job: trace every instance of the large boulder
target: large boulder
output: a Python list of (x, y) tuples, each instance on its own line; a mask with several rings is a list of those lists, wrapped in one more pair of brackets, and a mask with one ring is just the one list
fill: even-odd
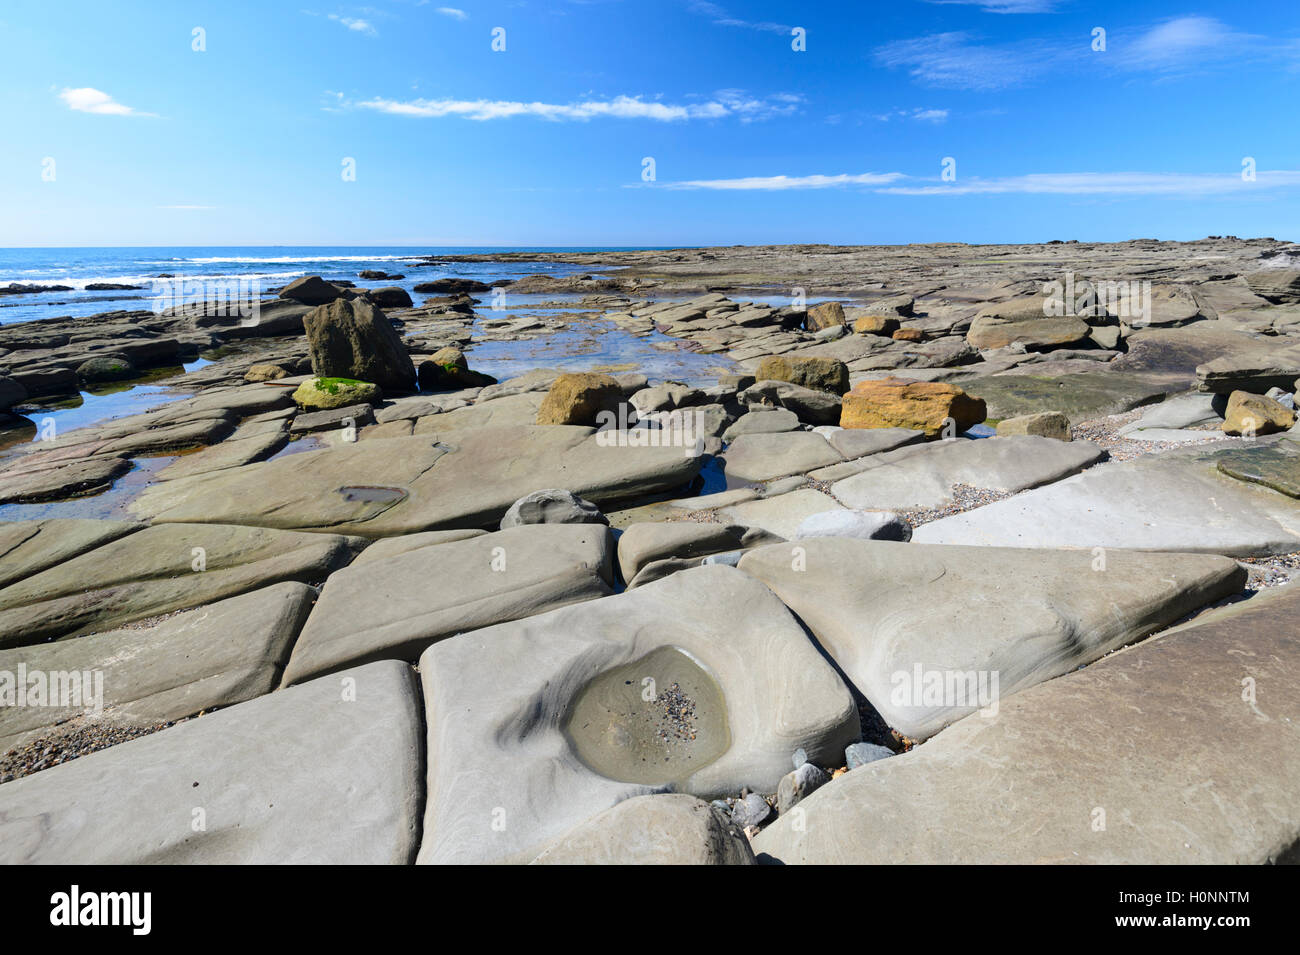
[(909, 753), (864, 765), (824, 787), (755, 838), (761, 861), (824, 864), (965, 864), (1236, 865), (1294, 861), (1300, 837), (1300, 763), (1295, 756), (1294, 728), (1300, 721), (1300, 666), (1295, 621), (1300, 611), (1300, 584), (1239, 603), (1016, 695), (1002, 704), (997, 719), (967, 717)]
[(772, 545), (747, 552), (738, 568), (766, 584), (799, 616), (853, 684), (864, 694), (889, 725), (913, 739), (926, 739), (947, 724), (982, 709), (988, 717), (1012, 694), (1077, 668), (1241, 589), (1247, 574), (1234, 560), (1216, 556), (1111, 552), (1102, 565), (1090, 551), (935, 546), (829, 537), (799, 540), (799, 561), (792, 559), (793, 544)]
[(396, 661), (383, 661), (249, 701), (71, 761), (0, 786), (0, 863), (83, 865), (150, 864), (406, 864), (413, 860), (418, 839), (424, 765), (419, 695), (410, 666)]
[(311, 411), (324, 411), (362, 404), (372, 404), (382, 398), (382, 390), (373, 383), (338, 377), (313, 377), (302, 383), (293, 393), (293, 401), (303, 409)]
[(1225, 419), (1219, 427), (1224, 433), (1232, 435), (1265, 435), (1288, 430), (1296, 423), (1296, 411), (1269, 397), (1242, 391), (1233, 391), (1229, 397), (1225, 413)]
[(415, 368), (400, 336), (380, 309), (364, 299), (339, 299), (316, 308), (304, 317), (313, 372), (318, 376), (354, 379), (374, 383), (389, 392), (411, 391), (417, 385)]
[(849, 371), (844, 362), (829, 358), (786, 356), (769, 356), (760, 362), (756, 375), (757, 379), (782, 381), (808, 388), (827, 392), (837, 396), (844, 394), (849, 388)]
[(985, 401), (969, 395), (959, 386), (941, 382), (927, 382), (895, 377), (860, 381), (843, 399), (840, 425), (846, 428), (900, 428), (922, 431), (929, 436), (936, 436), (948, 430), (955, 435), (982, 421), (986, 418)]
[(836, 327), (843, 327), (846, 323), (845, 313), (842, 305), (837, 302), (826, 302), (811, 307), (806, 310), (805, 324), (806, 330), (814, 332)]
[(380, 308), (412, 308), (413, 302), (410, 295), (406, 290), (396, 286), (369, 289), (365, 291), (364, 296)]
[(1251, 291), (1274, 303), (1300, 303), (1300, 270), (1288, 269), (1267, 269), (1246, 274), (1242, 277)]
[(536, 421), (537, 425), (595, 425), (603, 423), (600, 419), (602, 414), (616, 414), (624, 399), (623, 389), (619, 382), (610, 375), (597, 373), (564, 373), (557, 377), (548, 391), (537, 414)]
[(817, 425), (838, 425), (841, 414), (841, 397), (821, 390), (809, 388), (789, 382), (765, 380), (756, 382), (738, 394), (737, 400), (751, 408), (763, 406), (781, 408), (791, 411), (802, 421)]
[(632, 591), (450, 638), (432, 645), (419, 660), (427, 709), (429, 776), (421, 863), (492, 862), (538, 851), (588, 819), (631, 797), (672, 790), (707, 798), (733, 794), (745, 786), (770, 793), (789, 769), (793, 752), (803, 747), (809, 759), (830, 766), (859, 734), (858, 716), (849, 693), (789, 612), (762, 584), (730, 567), (709, 566), (684, 571)]
[(1091, 327), (1083, 319), (1071, 316), (1019, 318), (984, 313), (977, 316), (972, 322), (966, 336), (967, 342), (975, 348), (982, 350), (996, 349), (1018, 344), (1031, 351), (1078, 346), (1088, 340)]
[(77, 376), (83, 381), (91, 383), (119, 381), (137, 377), (139, 372), (129, 359), (119, 355), (101, 355), (90, 358), (78, 366), (76, 370)]
[(341, 288), (325, 281), (319, 275), (310, 275), (295, 280), (284, 287), (279, 293), (280, 298), (294, 301), (304, 305), (317, 306), (328, 304), (342, 297), (345, 293)]

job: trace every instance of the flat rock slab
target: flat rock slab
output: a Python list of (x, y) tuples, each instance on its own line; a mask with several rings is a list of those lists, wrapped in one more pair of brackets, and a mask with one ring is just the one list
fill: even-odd
[[(1291, 553), (1300, 550), (1300, 502), (1273, 490), (1230, 477), (1217, 469), (1218, 456), (1230, 453), (1191, 446), (1127, 461), (1103, 464), (1084, 473), (1001, 501), (925, 524), (914, 531), (913, 542), (1017, 547), (1126, 548), (1162, 551), (1213, 553), (1244, 557)], [(1256, 439), (1260, 447), (1277, 439)]]
[(708, 555), (743, 549), (774, 541), (773, 536), (761, 530), (740, 525), (679, 521), (675, 522), (644, 522), (630, 524), (618, 538), (617, 555), (620, 571), (624, 580), (630, 582), (648, 565), (661, 560), (673, 558), (701, 558)]
[(832, 493), (847, 506), (865, 509), (901, 509), (943, 506), (952, 501), (954, 485), (961, 484), (987, 489), (1015, 492), (1059, 480), (1099, 461), (1105, 453), (1099, 446), (1086, 442), (1066, 442), (1039, 436), (1014, 436), (973, 440), (960, 438), (904, 447), (864, 459), (859, 473), (832, 484)]
[(0, 647), (17, 646), (106, 629), (159, 614), (191, 608), (282, 581), (319, 582), (352, 559), (366, 543), (361, 539), (325, 534), (308, 534), (226, 525), (156, 525), (102, 545), (0, 589)]
[(840, 538), (817, 538), (756, 549), (743, 556), (738, 568), (764, 582), (803, 620), (845, 674), (893, 728), (914, 739), (924, 739), (977, 710), (995, 712), (1001, 699), (1092, 661), (1245, 586), (1246, 573), (1234, 560), (1214, 556), (1108, 552), (1101, 571), (1092, 552), (934, 546)]
[(0, 471), (0, 504), (42, 502), (98, 492), (107, 489), (115, 479), (131, 470), (131, 462), (125, 458), (108, 455), (99, 456), (24, 469), (20, 459), (19, 466)]
[(180, 457), (157, 474), (157, 480), (164, 481), (238, 467), (267, 458), (282, 449), (289, 441), (289, 434), (281, 428), (273, 428), (246, 438), (232, 438), (206, 449)]
[[(170, 617), (155, 625), (108, 632), (82, 638), (0, 651), (0, 670), (17, 675), (21, 664), (28, 674), (76, 673), (82, 675), (79, 698), (62, 707), (50, 698), (42, 706), (0, 706), (0, 753), (51, 728), (55, 724), (102, 707), (103, 713), (94, 716), (121, 724), (158, 723), (187, 717), (205, 709), (233, 704), (268, 693), (276, 687), (289, 650), (311, 607), (316, 591), (302, 583), (284, 582)], [(92, 700), (94, 685), (101, 679), (102, 698)]]
[(787, 432), (783, 433), (751, 433), (738, 436), (721, 456), (726, 465), (727, 477), (746, 481), (762, 482), (789, 475), (802, 473), (843, 461), (843, 457), (822, 435), (810, 432)]
[[(996, 720), (968, 717), (912, 752), (859, 767), (799, 803), (803, 812), (778, 820), (753, 843), (762, 857), (793, 863), (1238, 865), (1293, 861), (1300, 834), (1300, 761), (1296, 759), (1295, 728), (1300, 722), (1300, 643), (1294, 623), (1300, 613), (1300, 586), (1293, 585), (1220, 611), (1006, 700)], [(1254, 698), (1243, 699), (1246, 681), (1257, 689)]]
[(409, 665), (386, 660), (255, 699), (71, 761), (0, 786), (0, 863), (11, 864), (400, 864), (411, 862), (418, 841), (424, 767), (419, 692)]
[(704, 798), (737, 792), (743, 786), (770, 792), (789, 769), (793, 752), (803, 746), (810, 758), (830, 765), (859, 733), (857, 713), (846, 688), (784, 606), (760, 583), (731, 567), (709, 566), (685, 571), (627, 593), (451, 638), (432, 645), (420, 658), (429, 736), (428, 802), (419, 861), (428, 863), (501, 861), (549, 845), (585, 821), (628, 798), (660, 791), (665, 784)]
[(721, 812), (702, 800), (686, 794), (658, 794), (630, 798), (595, 816), (554, 842), (538, 850), (524, 853), (509, 862), (518, 864), (549, 865), (752, 865), (755, 861), (748, 840)]
[(785, 493), (722, 507), (718, 512), (720, 516), (728, 521), (754, 528), (758, 528), (786, 539), (794, 538), (799, 527), (807, 517), (828, 511), (845, 509), (843, 505), (829, 495), (811, 488), (802, 488)]
[(1046, 411), (1058, 411), (1068, 416), (1073, 424), (1089, 419), (1119, 413), (1161, 400), (1170, 386), (1166, 381), (1133, 373), (1119, 375), (1110, 370), (1053, 377), (1015, 374), (1001, 374), (963, 380), (960, 385), (966, 392), (986, 402), (988, 419), (996, 420)]
[(283, 677), (287, 686), (331, 671), (381, 658), (415, 661), (428, 645), (447, 636), (498, 624), (613, 593), (612, 538), (605, 525), (524, 525), (457, 541), (433, 544), (403, 553), (357, 563), (330, 576), (294, 650)]
[(1223, 474), (1240, 480), (1258, 484), (1293, 498), (1300, 498), (1300, 439), (1288, 435), (1283, 439), (1267, 445), (1254, 442), (1227, 450), (1215, 457), (1216, 465)]
[(85, 519), (47, 519), (15, 522), (0, 522), (0, 588), (68, 560), (99, 546), (143, 528), (143, 523)]
[(133, 512), (160, 522), (213, 522), (308, 530), (328, 530), (377, 538), (430, 530), (494, 527), (514, 501), (540, 488), (561, 487), (600, 505), (681, 487), (695, 476), (703, 462), (683, 447), (639, 447), (620, 445), (617, 436), (598, 435), (591, 428), (564, 426), (519, 426), (455, 430), (444, 437), (430, 434), (346, 444), (149, 487), (131, 505)]

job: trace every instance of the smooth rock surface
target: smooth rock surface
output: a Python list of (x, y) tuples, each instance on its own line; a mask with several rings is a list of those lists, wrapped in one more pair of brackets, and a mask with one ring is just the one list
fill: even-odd
[(856, 687), (867, 697), (890, 726), (913, 739), (926, 739), (951, 722), (980, 710), (988, 712), (1019, 691), (1066, 672), (1174, 622), (1191, 611), (1240, 590), (1247, 576), (1234, 560), (1212, 556), (1108, 552), (1101, 572), (1092, 552), (931, 546), (838, 538), (800, 540), (804, 561), (795, 564), (788, 543), (759, 548), (743, 556), (739, 569), (766, 583), (801, 619)]

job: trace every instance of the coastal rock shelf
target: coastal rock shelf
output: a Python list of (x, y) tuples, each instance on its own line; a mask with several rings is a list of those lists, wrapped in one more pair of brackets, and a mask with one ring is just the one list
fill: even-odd
[[(260, 299), (256, 321), (180, 307), (16, 322), (0, 329), (0, 862), (677, 864), (995, 862), (1294, 862), (1300, 819), (1293, 725), (1300, 672), (1300, 440), (1295, 411), (1300, 361), (1300, 247), (1270, 240), (1200, 242), (527, 253), (496, 258), (512, 275), (447, 271), (475, 256), (414, 256), (386, 269), (298, 276)], [(1112, 283), (1149, 280), (1150, 299), (1114, 297)], [(1067, 278), (1079, 298), (1054, 302), (1050, 289)], [(88, 410), (107, 388), (131, 401)]]

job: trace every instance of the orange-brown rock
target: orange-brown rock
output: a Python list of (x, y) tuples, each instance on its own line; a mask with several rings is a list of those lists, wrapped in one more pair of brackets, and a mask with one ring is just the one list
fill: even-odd
[(951, 384), (890, 377), (883, 379), (862, 381), (843, 397), (840, 425), (846, 428), (904, 428), (923, 431), (930, 437), (946, 432), (956, 434), (984, 420), (986, 416), (985, 401), (966, 394), (962, 389)]
[(845, 314), (842, 305), (837, 302), (825, 302), (807, 309), (805, 320), (805, 328), (809, 331), (818, 331), (837, 326), (842, 326), (846, 324)]
[(901, 328), (893, 332), (891, 336), (893, 340), (914, 342), (924, 340), (924, 334), (920, 329), (914, 328)]
[(556, 378), (539, 408), (536, 423), (540, 425), (598, 425), (597, 416), (604, 411), (616, 413), (623, 398), (622, 388), (613, 376), (597, 373), (565, 373)]
[(853, 328), (855, 333), (877, 335), (889, 337), (900, 329), (900, 322), (897, 317), (879, 314), (866, 314), (857, 318)]

